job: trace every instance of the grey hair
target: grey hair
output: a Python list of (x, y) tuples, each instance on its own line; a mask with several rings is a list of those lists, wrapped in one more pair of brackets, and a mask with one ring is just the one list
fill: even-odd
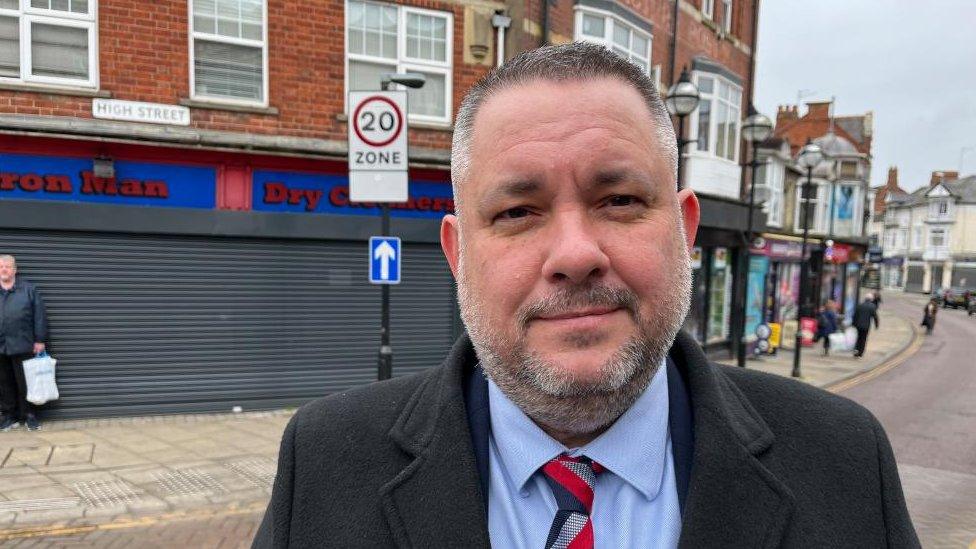
[(16, 260), (14, 256), (12, 255), (6, 254), (2, 254), (4, 255), (0, 255), (0, 262), (8, 262), (12, 265), (10, 266), (16, 267)]
[(650, 122), (660, 138), (661, 146), (674, 174), (677, 168), (677, 144), (674, 130), (670, 117), (654, 83), (639, 67), (597, 44), (581, 42), (547, 46), (523, 52), (502, 66), (491, 71), (470, 89), (462, 101), (456, 116), (451, 155), (451, 174), (456, 210), (460, 212), (460, 186), (467, 179), (470, 166), (470, 150), (475, 119), (482, 105), (495, 93), (535, 80), (544, 80), (560, 82), (579, 82), (597, 78), (615, 78), (631, 85), (640, 93), (651, 115)]

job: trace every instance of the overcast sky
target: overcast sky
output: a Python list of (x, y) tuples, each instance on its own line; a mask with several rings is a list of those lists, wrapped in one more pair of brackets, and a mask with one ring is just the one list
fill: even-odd
[(774, 119), (778, 104), (796, 104), (799, 90), (814, 91), (802, 101), (836, 98), (834, 114), (840, 116), (874, 111), (872, 186), (884, 184), (889, 166), (898, 166), (900, 186), (910, 191), (928, 183), (932, 170), (958, 170), (961, 148), (968, 148), (963, 159), (963, 174), (976, 174), (976, 0), (762, 0), (757, 51), (756, 108)]

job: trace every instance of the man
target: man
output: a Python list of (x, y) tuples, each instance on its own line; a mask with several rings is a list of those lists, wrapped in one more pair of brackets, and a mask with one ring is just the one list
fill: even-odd
[(441, 243), (457, 283), (461, 312), (467, 331), (439, 368), (327, 397), (301, 408), (285, 431), (272, 498), (254, 547), (638, 547), (919, 546), (903, 501), (893, 454), (880, 426), (866, 410), (846, 400), (783, 378), (709, 364), (695, 340), (678, 333), (690, 299), (690, 250), (699, 221), (698, 202), (691, 190), (675, 191), (676, 147), (672, 124), (652, 83), (641, 70), (597, 45), (571, 44), (524, 52), (470, 90), (456, 117), (451, 171), (458, 213), (443, 218)]
[(854, 353), (854, 357), (862, 357), (864, 353), (867, 339), (871, 326), (872, 318), (876, 329), (879, 328), (879, 318), (877, 314), (877, 306), (875, 305), (873, 295), (869, 293), (865, 297), (864, 301), (855, 308), (852, 323), (857, 332), (857, 338)]
[(17, 270), (15, 257), (9, 255), (0, 255), (0, 397), (3, 415), (0, 421), (0, 431), (8, 431), (23, 422), (31, 432), (41, 427), (34, 412), (34, 406), (26, 400), (27, 390), (23, 366), (23, 361), (45, 350), (48, 333), (46, 313), (41, 295), (31, 283), (16, 276)]

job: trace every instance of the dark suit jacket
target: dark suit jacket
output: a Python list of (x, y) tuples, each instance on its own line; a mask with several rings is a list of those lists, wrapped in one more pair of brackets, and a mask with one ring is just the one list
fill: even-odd
[(865, 301), (858, 305), (855, 310), (852, 321), (852, 325), (859, 330), (870, 330), (871, 323), (873, 318), (875, 328), (879, 327), (879, 321), (877, 313), (877, 308), (871, 301)]
[[(907, 510), (891, 448), (880, 425), (865, 409), (850, 401), (788, 379), (709, 363), (696, 342), (682, 333), (669, 355), (687, 383), (693, 418), (694, 445), (691, 472), (682, 513), (681, 547), (857, 547), (919, 547)], [(339, 393), (304, 406), (292, 419), (284, 433), (272, 498), (253, 546), (263, 547), (486, 547), (489, 542), (483, 493), (465, 405), (464, 383), (476, 360), (469, 341), (462, 336), (443, 365), (418, 374)]]
[(48, 326), (45, 307), (39, 291), (30, 282), (16, 276), (14, 285), (9, 292), (0, 292), (0, 336), (3, 340), (0, 345), (0, 354), (15, 355), (33, 353), (33, 345), (38, 342), (48, 342)]

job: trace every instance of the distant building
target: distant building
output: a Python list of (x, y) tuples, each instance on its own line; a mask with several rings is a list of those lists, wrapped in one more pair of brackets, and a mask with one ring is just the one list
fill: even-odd
[(933, 171), (929, 184), (909, 194), (888, 194), (885, 210), (883, 240), (885, 263), (892, 266), (888, 275), (893, 281), (898, 278), (890, 272), (901, 266), (900, 282), (906, 292), (928, 292), (941, 288), (956, 286), (976, 287), (976, 175), (960, 178), (956, 171)]

